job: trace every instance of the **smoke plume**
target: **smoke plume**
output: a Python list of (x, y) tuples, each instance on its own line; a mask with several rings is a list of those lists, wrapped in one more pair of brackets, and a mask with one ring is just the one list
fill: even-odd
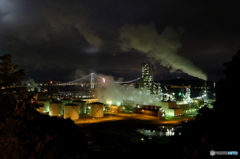
[(144, 88), (142, 89), (135, 88), (134, 86), (129, 86), (121, 85), (121, 81), (119, 80), (114, 80), (114, 77), (112, 76), (108, 76), (100, 74), (98, 74), (96, 79), (95, 80), (100, 83), (104, 83), (101, 85), (97, 85), (95, 90), (97, 97), (98, 98), (100, 102), (107, 103), (111, 102), (112, 105), (122, 104), (127, 101), (130, 101), (134, 103), (133, 105), (136, 104), (153, 105), (155, 102), (160, 100), (159, 98), (159, 94), (158, 96), (152, 95), (145, 89)]
[(177, 70), (181, 70), (191, 76), (197, 77), (204, 80), (207, 80), (207, 76), (202, 70), (195, 66), (192, 62), (176, 53), (181, 47), (180, 37), (183, 32), (181, 29), (175, 30), (171, 27), (166, 27), (164, 31), (159, 35), (154, 25), (150, 23), (150, 25), (135, 26), (131, 25), (124, 25), (120, 30), (120, 40), (122, 41), (121, 46), (122, 51), (128, 51), (133, 48), (141, 52), (146, 54), (153, 62), (160, 62), (164, 66), (169, 68), (173, 72)]

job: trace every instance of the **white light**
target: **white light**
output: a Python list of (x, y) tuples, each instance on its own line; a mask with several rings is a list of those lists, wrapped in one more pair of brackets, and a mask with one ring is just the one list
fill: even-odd
[(105, 83), (105, 79), (103, 77), (102, 80), (103, 78), (103, 83)]

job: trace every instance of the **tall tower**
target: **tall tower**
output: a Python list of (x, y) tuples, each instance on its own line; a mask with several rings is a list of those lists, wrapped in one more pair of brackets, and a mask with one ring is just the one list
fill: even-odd
[(94, 89), (94, 73), (91, 73), (91, 85), (90, 89)]
[(151, 95), (152, 93), (153, 95), (153, 91), (154, 77), (153, 78), (154, 71), (153, 66), (151, 66), (147, 63), (143, 63), (141, 64), (142, 68), (142, 87), (147, 88), (147, 89)]

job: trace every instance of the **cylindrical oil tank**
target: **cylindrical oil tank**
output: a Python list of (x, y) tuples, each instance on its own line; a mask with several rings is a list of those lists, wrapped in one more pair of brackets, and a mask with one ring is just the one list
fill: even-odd
[(50, 116), (59, 116), (63, 115), (63, 109), (62, 102), (56, 101), (52, 102), (50, 102), (49, 113)]
[(39, 104), (42, 104), (43, 106), (44, 107), (40, 107), (38, 111), (41, 113), (45, 113), (49, 112), (50, 100), (44, 99), (39, 99), (41, 100), (37, 100), (38, 105)]
[(68, 98), (64, 98), (62, 99), (61, 100), (61, 101), (63, 105), (64, 106), (69, 103), (72, 103), (72, 99)]
[(118, 113), (118, 106), (111, 105), (110, 107), (109, 105), (109, 109), (108, 112), (111, 113), (115, 113), (113, 114)]
[(74, 104), (78, 104), (79, 106), (79, 114), (86, 114), (86, 101), (78, 100), (74, 100), (73, 102)]
[(79, 105), (78, 104), (70, 103), (69, 103), (65, 105), (64, 108), (64, 118), (69, 118), (73, 120), (75, 120), (79, 119), (79, 107), (78, 109)]
[(93, 102), (95, 103), (91, 103), (90, 106), (90, 111), (89, 115), (92, 117), (103, 117), (103, 103), (97, 102)]
[(124, 112), (125, 112), (125, 107), (123, 106), (119, 106), (118, 108), (118, 112), (121, 112), (119, 113)]

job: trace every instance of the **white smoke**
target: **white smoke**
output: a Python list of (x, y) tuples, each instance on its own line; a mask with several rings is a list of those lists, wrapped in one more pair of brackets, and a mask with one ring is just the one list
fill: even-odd
[(124, 102), (125, 101), (131, 101), (132, 103), (139, 104), (143, 104), (148, 105), (153, 104), (157, 101), (159, 101), (158, 96), (152, 95), (145, 89), (136, 88), (133, 86), (126, 86), (120, 83), (122, 82), (118, 80), (114, 80), (114, 78), (115, 77), (98, 74), (98, 78), (102, 85), (97, 85), (95, 91), (96, 89), (96, 95), (100, 102), (114, 105), (118, 105), (118, 104), (122, 105)]
[(132, 25), (124, 25), (120, 30), (120, 40), (122, 41), (121, 46), (122, 51), (128, 51), (132, 48), (144, 53), (154, 62), (160, 62), (164, 66), (169, 68), (173, 72), (177, 70), (181, 70), (189, 75), (200, 78), (200, 79), (207, 80), (207, 76), (202, 70), (195, 66), (192, 62), (176, 53), (181, 47), (180, 37), (184, 30), (181, 29), (175, 30), (171, 27), (166, 27), (164, 31), (159, 35), (153, 23), (149, 25), (134, 26)]
[(39, 90), (39, 86), (38, 83), (37, 83), (32, 79), (30, 77), (26, 80), (25, 80), (22, 82), (24, 86), (25, 86), (31, 91), (35, 91), (33, 90), (37, 89)]

